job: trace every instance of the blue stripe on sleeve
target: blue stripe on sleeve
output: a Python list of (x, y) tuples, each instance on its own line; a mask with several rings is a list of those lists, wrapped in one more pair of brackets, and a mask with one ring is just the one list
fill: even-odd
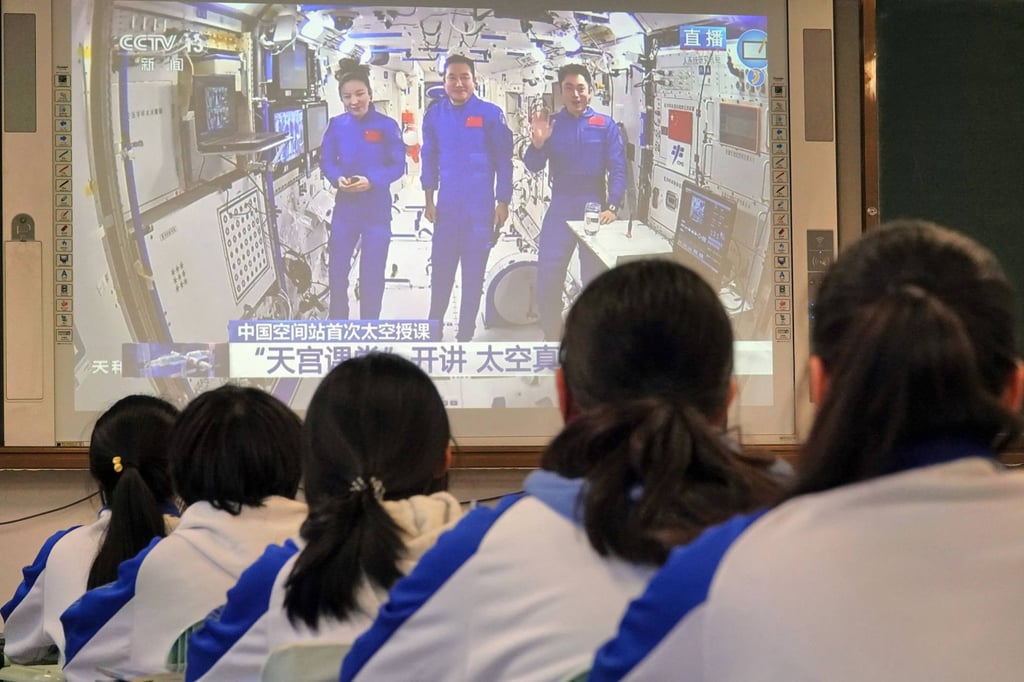
[(122, 608), (134, 597), (138, 572), (145, 558), (162, 538), (153, 538), (149, 545), (134, 557), (121, 563), (118, 568), (118, 576), (115, 582), (88, 591), (62, 614), (60, 619), (65, 633), (66, 642), (65, 653), (66, 663), (71, 661), (77, 654), (99, 631)]
[(706, 531), (692, 543), (674, 550), (667, 562), (652, 579), (643, 595), (631, 603), (620, 625), (618, 635), (598, 650), (588, 682), (602, 682), (622, 679), (648, 655), (692, 611), (706, 601), (710, 586), (723, 556), (733, 544), (766, 511), (762, 510), (752, 514), (739, 516)]
[(299, 550), (293, 541), (287, 540), (283, 546), (273, 545), (269, 546), (259, 560), (243, 572), (236, 585), (227, 592), (227, 603), (218, 617), (209, 616), (203, 626), (189, 638), (187, 653), (186, 681), (198, 680), (207, 674), (212, 668), (268, 610), (273, 587), (282, 568)]
[(380, 610), (371, 628), (356, 640), (343, 662), (340, 679), (344, 682), (354, 679), (367, 662), (382, 648), (396, 631), (445, 584), (448, 579), (475, 553), (486, 534), (501, 515), (522, 498), (522, 494), (506, 496), (495, 508), (478, 508), (469, 513), (452, 529), (443, 534), (435, 545), (423, 556), (409, 575), (398, 582), (391, 590), (388, 601)]
[(57, 542), (67, 534), (81, 526), (76, 526), (66, 530), (60, 531), (48, 538), (41, 548), (32, 564), (23, 568), (23, 581), (16, 590), (13, 598), (0, 608), (0, 614), (6, 622), (10, 617), (11, 613), (16, 609), (29, 593), (45, 567), (50, 554)]

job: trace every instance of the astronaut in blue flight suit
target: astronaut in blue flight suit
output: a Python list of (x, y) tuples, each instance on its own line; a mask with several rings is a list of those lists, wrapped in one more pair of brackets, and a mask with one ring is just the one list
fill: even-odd
[[(539, 238), (537, 282), (538, 311), (545, 340), (558, 340), (561, 334), (564, 284), (569, 261), (579, 241), (567, 225), (566, 220), (582, 220), (587, 202), (601, 203), (600, 223), (605, 224), (614, 221), (626, 189), (625, 156), (620, 131), (610, 116), (597, 114), (589, 105), (593, 84), (589, 71), (582, 64), (568, 64), (559, 69), (558, 76), (564, 108), (549, 117), (543, 112), (531, 118), (531, 144), (524, 153), (523, 161), (530, 171), (538, 172), (548, 165), (552, 199), (544, 218)], [(579, 252), (582, 282), (584, 286), (605, 268), (589, 249), (580, 245)]]
[(390, 185), (405, 173), (405, 147), (397, 122), (375, 110), (371, 102), (372, 94), (367, 67), (360, 66), (339, 76), (339, 92), (347, 113), (331, 118), (322, 143), (320, 166), (325, 177), (337, 191), (331, 225), (329, 250), (330, 319), (349, 319), (348, 294), (351, 261), (357, 242), (362, 243), (359, 269), (360, 319), (379, 319), (384, 290), (386, 263), (391, 237), (391, 217), (392, 203)]
[[(457, 266), (461, 263), (461, 300), (457, 341), (472, 340), (482, 297), (486, 262), (498, 232), (508, 218), (508, 207), (512, 193), (512, 134), (499, 107), (478, 98), (474, 93), (475, 66), (470, 58), (453, 54), (446, 60), (444, 86), (446, 97), (427, 110), (423, 122), (421, 183), (425, 193), (425, 218), (434, 224), (431, 257), (431, 299), (429, 319), (436, 322), (435, 338), (440, 340), (444, 317), (451, 295)], [(440, 185), (436, 206), (434, 194)]]

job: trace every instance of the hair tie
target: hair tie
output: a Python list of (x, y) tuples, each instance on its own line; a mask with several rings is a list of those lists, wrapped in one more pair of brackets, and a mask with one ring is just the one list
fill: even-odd
[(112, 462), (113, 468), (116, 473), (121, 473), (123, 470), (122, 458), (120, 456), (116, 456), (112, 458)]
[(379, 501), (383, 501), (385, 490), (383, 483), (377, 478), (372, 476), (368, 478), (368, 483), (366, 478), (359, 476), (352, 481), (349, 489), (351, 492), (360, 493), (371, 490), (375, 499)]

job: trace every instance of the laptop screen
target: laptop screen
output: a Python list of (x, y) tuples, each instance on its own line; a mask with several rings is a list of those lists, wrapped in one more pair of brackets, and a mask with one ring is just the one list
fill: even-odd
[(721, 284), (723, 265), (735, 222), (736, 204), (732, 200), (715, 194), (690, 182), (684, 182), (682, 196), (680, 201), (674, 245), (674, 252), (685, 263), (704, 275), (706, 279), (716, 287)]
[(236, 133), (238, 129), (236, 112), (237, 100), (235, 88), (235, 77), (231, 75), (214, 74), (216, 75), (197, 75), (193, 77), (193, 107), (195, 114), (196, 135), (199, 142), (204, 142), (228, 134)]

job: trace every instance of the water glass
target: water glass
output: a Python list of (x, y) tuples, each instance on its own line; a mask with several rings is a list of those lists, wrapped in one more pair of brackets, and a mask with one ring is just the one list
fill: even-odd
[(585, 207), (584, 222), (584, 230), (585, 234), (592, 236), (598, 233), (600, 226), (601, 203), (595, 202), (588, 202)]

